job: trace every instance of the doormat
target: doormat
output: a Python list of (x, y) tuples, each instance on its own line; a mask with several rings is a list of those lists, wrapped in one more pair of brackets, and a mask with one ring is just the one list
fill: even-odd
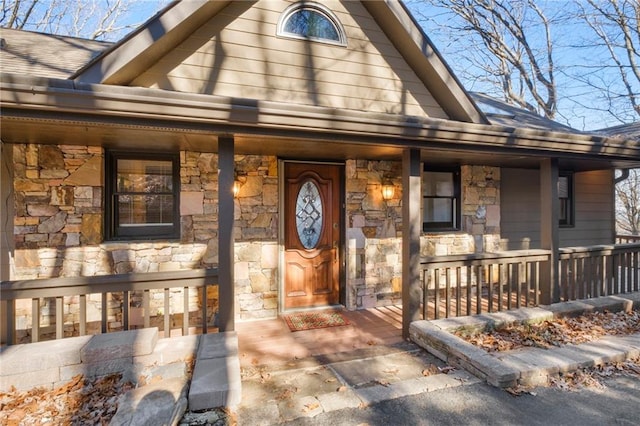
[(349, 325), (349, 321), (343, 316), (341, 312), (335, 311), (327, 311), (323, 312), (301, 312), (285, 315), (284, 318), (287, 324), (292, 332), (315, 329)]

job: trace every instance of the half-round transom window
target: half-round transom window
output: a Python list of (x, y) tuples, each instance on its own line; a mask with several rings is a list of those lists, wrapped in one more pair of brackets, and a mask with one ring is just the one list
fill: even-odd
[(335, 15), (325, 7), (317, 3), (301, 2), (293, 5), (286, 9), (281, 16), (278, 26), (278, 35), (289, 37), (331, 43), (346, 46), (346, 40), (344, 29)]

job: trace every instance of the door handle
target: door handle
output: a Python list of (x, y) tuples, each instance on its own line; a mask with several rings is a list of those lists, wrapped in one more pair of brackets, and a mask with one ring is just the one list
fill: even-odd
[(333, 243), (334, 257), (334, 261), (337, 262), (339, 261), (339, 255), (337, 242), (335, 242)]

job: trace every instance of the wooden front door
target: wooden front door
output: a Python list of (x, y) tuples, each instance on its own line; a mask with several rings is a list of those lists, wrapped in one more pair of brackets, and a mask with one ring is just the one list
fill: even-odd
[(340, 207), (342, 166), (327, 164), (294, 163), (286, 162), (285, 166), (284, 211), (284, 260), (285, 264), (284, 281), (284, 308), (286, 309), (339, 304), (340, 250), (341, 220)]

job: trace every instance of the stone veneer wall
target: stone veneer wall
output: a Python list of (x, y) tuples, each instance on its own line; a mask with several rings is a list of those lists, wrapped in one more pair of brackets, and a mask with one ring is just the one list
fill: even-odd
[(265, 318), (276, 318), (278, 309), (278, 228), (279, 224), (278, 207), (278, 163), (276, 157), (246, 156), (236, 156), (236, 167), (237, 179), (242, 184), (235, 200), (235, 256), (236, 312), (241, 320)]
[[(72, 276), (91, 276), (117, 273), (166, 271), (216, 266), (218, 261), (217, 233), (218, 219), (217, 191), (218, 179), (217, 154), (181, 151), (180, 156), (181, 191), (180, 196), (181, 241), (103, 242), (103, 149), (99, 147), (56, 145), (17, 144), (12, 146), (14, 173), (14, 251), (10, 279), (33, 279)], [(277, 162), (275, 158), (250, 156), (236, 156), (236, 169), (244, 185), (236, 201), (236, 226), (237, 256), (243, 259), (236, 264), (240, 318), (274, 316), (277, 310)], [(122, 323), (121, 301), (118, 295), (110, 295), (108, 320), (110, 329), (118, 329)], [(31, 328), (31, 301), (23, 301), (17, 305), (17, 322), (20, 328)], [(65, 298), (65, 334), (73, 333), (78, 316), (76, 305)], [(100, 294), (87, 297), (87, 322), (100, 320)], [(41, 306), (41, 326), (46, 327), (54, 323), (55, 311), (50, 300), (43, 300)], [(152, 313), (164, 314), (162, 295), (152, 296)], [(181, 291), (172, 292), (171, 306), (181, 306)], [(261, 249), (251, 251), (250, 261), (245, 254), (247, 245), (257, 245)], [(217, 307), (217, 290), (210, 295)], [(138, 303), (133, 295), (133, 307)], [(194, 304), (193, 311), (200, 311)], [(193, 303), (201, 303), (194, 297)]]
[[(15, 247), (12, 279), (27, 279), (63, 276), (87, 276), (116, 273), (161, 271), (215, 266), (218, 260), (217, 153), (180, 152), (180, 191), (181, 241), (123, 242), (102, 242), (103, 178), (103, 149), (96, 147), (57, 145), (13, 145), (15, 209), (14, 227)], [(354, 309), (398, 303), (401, 298), (401, 174), (401, 162), (348, 160), (346, 164), (347, 266), (347, 308)], [(243, 184), (235, 201), (235, 249), (236, 309), (240, 319), (276, 317), (278, 309), (278, 166), (276, 157), (250, 156), (235, 156), (237, 179)], [(463, 201), (462, 232), (427, 234), (422, 237), (421, 251), (422, 255), (443, 255), (499, 250), (500, 230), (500, 169), (491, 167), (465, 166), (462, 170)], [(121, 301), (113, 295), (109, 301), (109, 327), (117, 329), (121, 324)], [(44, 301), (41, 311), (42, 326), (52, 323), (55, 313), (48, 302)], [(392, 182), (396, 189), (393, 200), (382, 200), (381, 184)], [(98, 316), (100, 300), (88, 297), (89, 321)], [(71, 302), (65, 301), (65, 318), (72, 323), (77, 314)], [(18, 321), (28, 329), (31, 305), (27, 303)], [(162, 314), (162, 299), (152, 308)]]
[[(402, 256), (401, 227), (401, 162), (349, 160), (346, 167), (347, 205), (347, 305), (350, 310), (400, 303), (401, 299)], [(424, 234), (421, 238), (421, 255), (426, 256), (464, 254), (500, 250), (500, 169), (495, 167), (473, 166), (463, 166), (461, 170), (462, 200), (462, 230), (457, 232)], [(393, 182), (396, 189), (393, 200), (383, 201), (381, 194), (382, 182)]]

